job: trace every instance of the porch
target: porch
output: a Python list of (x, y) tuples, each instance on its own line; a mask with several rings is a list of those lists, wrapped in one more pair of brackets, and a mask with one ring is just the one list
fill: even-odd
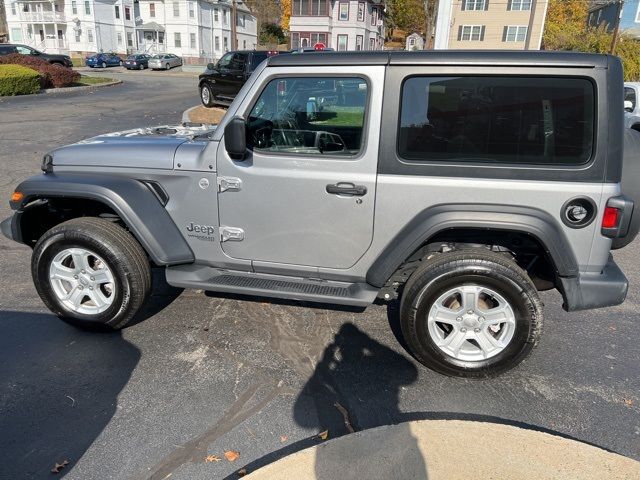
[(141, 53), (154, 54), (161, 53), (165, 53), (166, 49), (165, 44), (165, 28), (155, 22), (149, 22), (147, 23), (136, 26), (136, 31), (138, 50)]

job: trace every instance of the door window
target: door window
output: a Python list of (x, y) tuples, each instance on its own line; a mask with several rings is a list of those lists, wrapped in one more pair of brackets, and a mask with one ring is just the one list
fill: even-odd
[(635, 89), (630, 87), (625, 87), (625, 95), (624, 100), (626, 101), (630, 101), (632, 104), (632, 110), (635, 110), (636, 102), (636, 96)]
[(249, 147), (258, 151), (310, 155), (339, 155), (352, 156), (358, 154), (362, 147), (365, 112), (368, 94), (368, 85), (364, 79), (356, 77), (296, 77), (273, 79), (265, 88), (250, 113), (247, 129), (247, 143)]

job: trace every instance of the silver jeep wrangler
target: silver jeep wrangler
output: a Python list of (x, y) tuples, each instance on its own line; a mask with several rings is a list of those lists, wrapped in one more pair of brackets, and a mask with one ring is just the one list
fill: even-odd
[[(626, 299), (627, 281), (609, 252), (630, 242), (639, 230), (632, 219), (634, 199), (622, 195), (620, 186), (624, 150), (622, 66), (617, 57), (568, 53), (451, 51), (300, 54), (271, 57), (252, 74), (218, 126), (188, 125), (143, 129), (107, 134), (54, 150), (44, 157), (41, 174), (19, 184), (10, 203), (15, 214), (1, 224), (5, 236), (33, 247), (32, 274), (39, 295), (54, 314), (75, 324), (102, 324), (119, 329), (131, 321), (151, 291), (151, 266), (164, 267), (167, 283), (179, 287), (357, 306), (399, 299), (402, 334), (411, 353), (423, 364), (443, 374), (476, 377), (495, 375), (521, 362), (540, 338), (543, 314), (538, 291), (557, 288), (568, 311), (618, 305)], [(637, 138), (631, 152), (637, 160)]]

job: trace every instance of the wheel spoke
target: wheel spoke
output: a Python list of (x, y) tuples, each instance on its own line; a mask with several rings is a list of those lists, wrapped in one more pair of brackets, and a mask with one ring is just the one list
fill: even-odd
[(458, 312), (451, 310), (437, 304), (435, 313), (433, 315), (433, 320), (437, 322), (454, 325), (457, 323), (457, 319), (459, 316)]
[(476, 287), (472, 286), (466, 286), (462, 288), (461, 296), (462, 294), (462, 303), (464, 311), (475, 311), (477, 307), (478, 303), (478, 291)]
[(478, 332), (474, 332), (474, 338), (477, 342), (480, 347), (485, 358), (493, 351), (497, 348), (500, 348), (501, 346), (497, 340), (485, 329), (482, 329)]
[(443, 341), (439, 346), (444, 349), (450, 351), (453, 356), (457, 356), (462, 346), (466, 339), (466, 334), (459, 329), (454, 329)]
[(108, 304), (108, 300), (102, 293), (99, 289), (93, 289), (95, 290), (90, 290), (87, 292), (89, 297), (93, 302), (97, 308), (101, 308)]
[(84, 291), (77, 288), (73, 288), (67, 295), (65, 299), (68, 301), (76, 308), (80, 307), (83, 299), (86, 295)]
[(60, 262), (52, 262), (50, 269), (50, 279), (66, 280), (74, 285), (78, 282), (74, 277), (74, 270), (70, 268), (66, 267)]
[(81, 250), (75, 250), (71, 253), (75, 269), (82, 270), (86, 270), (88, 267), (88, 252)]
[(113, 283), (113, 277), (110, 271), (106, 270), (98, 270), (91, 272), (93, 281), (96, 285), (100, 285), (109, 283)]
[(484, 318), (483, 325), (484, 326), (494, 325), (498, 324), (507, 323), (514, 324), (515, 322), (510, 308), (506, 305), (502, 305), (482, 312)]

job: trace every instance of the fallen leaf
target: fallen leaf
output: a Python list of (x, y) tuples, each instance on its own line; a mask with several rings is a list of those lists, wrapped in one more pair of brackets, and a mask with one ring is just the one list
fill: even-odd
[(62, 469), (69, 464), (69, 461), (65, 459), (62, 463), (57, 463), (57, 461), (51, 471), (53, 473), (59, 473), (61, 469)]
[(616, 326), (612, 325), (610, 325), (609, 328), (610, 331), (617, 331), (617, 330)]
[(328, 430), (326, 430), (317, 435), (320, 439), (325, 440), (328, 438)]
[(285, 443), (288, 439), (288, 436), (284, 435), (281, 435), (280, 438), (281, 443)]
[(230, 450), (230, 451), (223, 452), (225, 457), (229, 462), (233, 462), (239, 458), (240, 454), (239, 452)]
[(248, 474), (246, 468), (242, 468), (236, 473), (240, 476), (238, 477), (243, 477)]
[(221, 459), (215, 455), (207, 455), (209, 456), (205, 457), (205, 462), (207, 463), (214, 462), (218, 463), (217, 462), (221, 461)]
[(633, 405), (633, 400), (631, 399), (624, 399), (625, 406), (626, 405), (630, 407)]

